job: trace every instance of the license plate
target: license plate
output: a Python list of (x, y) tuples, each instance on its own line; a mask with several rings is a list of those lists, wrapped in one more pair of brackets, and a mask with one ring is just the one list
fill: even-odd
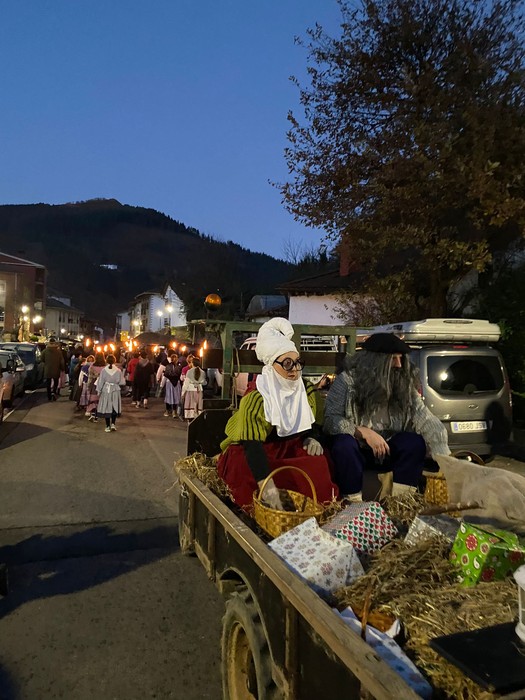
[(487, 426), (486, 421), (462, 421), (458, 422), (451, 422), (451, 429), (453, 433), (472, 432), (478, 432), (486, 430)]

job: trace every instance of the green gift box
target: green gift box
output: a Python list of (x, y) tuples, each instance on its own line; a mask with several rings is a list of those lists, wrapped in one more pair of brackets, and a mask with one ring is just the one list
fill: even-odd
[(450, 560), (453, 565), (458, 568), (458, 580), (465, 586), (472, 586), (479, 582), (487, 582), (503, 579), (525, 562), (525, 547), (520, 542), (516, 534), (507, 531), (476, 526), (469, 523), (462, 522), (450, 553)]

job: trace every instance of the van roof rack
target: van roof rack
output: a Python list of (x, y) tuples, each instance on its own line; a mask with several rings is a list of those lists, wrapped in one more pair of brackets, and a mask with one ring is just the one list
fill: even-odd
[(500, 325), (481, 319), (465, 319), (431, 318), (425, 320), (401, 322), (382, 325), (358, 332), (358, 342), (362, 342), (370, 335), (380, 332), (393, 332), (406, 342), (437, 341), (448, 342), (452, 341), (473, 342), (497, 342), (501, 336)]

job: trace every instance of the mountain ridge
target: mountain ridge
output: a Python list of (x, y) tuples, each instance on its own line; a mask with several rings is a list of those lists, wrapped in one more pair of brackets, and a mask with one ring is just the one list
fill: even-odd
[[(32, 260), (47, 266), (49, 286), (59, 289), (70, 296), (75, 306), (85, 310), (88, 317), (108, 328), (113, 327), (116, 313), (126, 308), (136, 295), (148, 289), (160, 289), (169, 282), (187, 307), (188, 318), (202, 317), (205, 312), (204, 299), (210, 292), (218, 292), (223, 298), (220, 317), (233, 318), (242, 313), (253, 295), (274, 292), (275, 286), (289, 278), (296, 267), (263, 253), (253, 252), (231, 241), (219, 241), (156, 210), (122, 203), (115, 199), (95, 199), (60, 204), (0, 204), (0, 249), (7, 253)], [(100, 265), (117, 265), (117, 270), (104, 269)]]

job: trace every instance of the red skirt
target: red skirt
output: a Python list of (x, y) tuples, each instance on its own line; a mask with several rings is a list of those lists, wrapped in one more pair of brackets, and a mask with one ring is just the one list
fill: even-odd
[[(326, 453), (320, 456), (309, 456), (302, 446), (302, 438), (296, 437), (288, 439), (280, 440), (262, 443), (267, 457), (270, 471), (282, 466), (294, 466), (306, 472), (314, 484), (319, 502), (331, 501), (339, 496), (339, 490), (332, 478), (331, 465), (327, 457)], [(258, 487), (257, 483), (248, 465), (243, 446), (232, 443), (220, 457), (217, 466), (219, 475), (228, 486), (233, 496), (235, 503), (248, 511), (253, 505), (253, 495)], [(308, 496), (312, 496), (310, 487), (304, 476), (293, 470), (287, 470), (278, 473), (273, 480), (278, 488), (292, 490)]]

